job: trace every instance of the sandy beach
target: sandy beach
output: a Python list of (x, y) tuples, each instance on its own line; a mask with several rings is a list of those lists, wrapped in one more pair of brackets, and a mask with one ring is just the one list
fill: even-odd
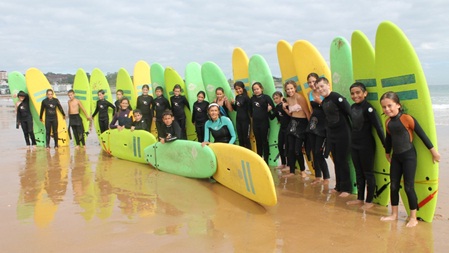
[[(0, 189), (1, 252), (222, 252), (445, 252), (449, 247), (449, 171), (449, 144), (445, 142), (449, 135), (449, 125), (437, 125), (439, 151), (441, 155), (438, 205), (433, 223), (420, 222), (416, 228), (406, 228), (406, 212), (401, 205), (399, 221), (381, 222), (380, 217), (389, 214), (389, 208), (380, 206), (364, 211), (357, 206), (347, 206), (346, 201), (357, 198), (354, 194), (345, 199), (329, 193), (329, 187), (311, 184), (313, 177), (302, 178), (298, 176), (281, 180), (273, 169), (279, 203), (273, 207), (264, 207), (218, 184), (203, 180), (185, 178), (157, 171), (149, 166), (117, 159), (102, 152), (96, 136), (89, 136), (86, 150), (75, 150), (73, 146), (47, 152), (43, 147), (33, 151), (26, 149), (21, 130), (15, 129), (14, 111), (11, 100), (0, 98), (0, 111), (2, 170)], [(334, 185), (333, 172), (330, 187)]]

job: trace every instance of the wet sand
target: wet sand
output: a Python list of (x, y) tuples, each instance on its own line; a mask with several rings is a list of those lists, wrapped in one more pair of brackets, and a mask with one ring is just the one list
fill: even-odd
[(440, 166), (440, 185), (436, 215), (432, 223), (420, 222), (416, 228), (406, 228), (406, 214), (401, 205), (399, 220), (394, 222), (380, 222), (380, 217), (389, 214), (389, 208), (380, 206), (364, 211), (355, 206), (346, 206), (346, 201), (357, 197), (341, 198), (329, 193), (327, 187), (311, 185), (313, 178), (296, 177), (279, 180), (274, 172), (279, 204), (273, 207), (263, 207), (216, 183), (211, 183), (207, 180), (195, 180), (159, 172), (149, 166), (116, 159), (102, 152), (95, 135), (89, 136), (87, 150), (75, 150), (73, 146), (48, 152), (42, 148), (32, 151), (25, 149), (21, 130), (15, 130), (13, 109), (3, 97), (0, 101), (0, 112), (2, 171), (0, 190), (1, 252), (273, 252), (445, 252), (449, 246), (449, 185), (448, 144), (449, 126), (438, 126), (439, 150), (443, 157)]

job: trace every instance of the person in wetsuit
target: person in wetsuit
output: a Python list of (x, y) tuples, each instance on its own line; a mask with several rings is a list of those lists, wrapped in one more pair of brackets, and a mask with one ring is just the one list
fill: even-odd
[[(361, 208), (367, 209), (372, 207), (376, 183), (374, 175), (374, 160), (376, 145), (372, 132), (373, 126), (384, 147), (384, 132), (379, 118), (376, 111), (366, 99), (368, 93), (364, 84), (359, 82), (356, 82), (350, 86), (350, 92), (352, 100), (355, 102), (351, 107), (352, 130), (351, 137), (351, 155), (356, 173), (357, 191), (357, 200), (348, 201), (347, 204), (351, 205), (356, 204), (364, 204)], [(365, 187), (366, 189), (366, 200), (365, 197)]]
[(192, 110), (192, 122), (195, 126), (195, 128), (197, 136), (197, 141), (199, 142), (203, 142), (204, 140), (204, 134), (205, 130), (204, 126), (206, 122), (208, 119), (207, 111), (209, 104), (209, 102), (205, 100), (205, 96), (206, 96), (204, 91), (199, 91), (197, 94), (197, 101), (194, 102)]
[(271, 110), (275, 107), (271, 97), (263, 93), (263, 85), (259, 82), (254, 82), (252, 86), (253, 94), (251, 98), (251, 111), (253, 122), (252, 128), (256, 141), (257, 152), (265, 161), (268, 165), (269, 152), (269, 148), (268, 137), (270, 126)]
[[(118, 112), (120, 109), (120, 104), (121, 100), (124, 96), (124, 91), (122, 89), (118, 89), (116, 92), (116, 101), (114, 103), (115, 108), (115, 112), (114, 114)], [(131, 104), (129, 107), (130, 110), (132, 110)]]
[[(417, 162), (417, 156), (415, 148), (413, 144), (414, 132), (422, 140), (424, 144), (430, 151), (434, 162), (440, 162), (440, 155), (431, 142), (424, 131), (415, 119), (410, 115), (403, 113), (401, 104), (399, 98), (396, 93), (390, 91), (383, 94), (380, 99), (380, 102), (384, 113), (388, 118), (385, 123), (387, 133), (385, 141), (386, 158), (390, 163), (390, 186), (392, 213), (390, 216), (382, 217), (381, 221), (390, 221), (398, 219), (398, 213), (399, 193), (401, 178), (403, 176), (404, 188), (408, 200), (410, 211), (410, 216), (406, 227), (415, 227), (418, 223), (416, 214), (418, 207), (418, 200), (414, 188), (414, 184)], [(393, 155), (390, 154), (393, 149)]]
[(112, 129), (117, 129), (120, 131), (124, 129), (125, 128), (130, 129), (133, 121), (132, 111), (129, 108), (129, 99), (125, 97), (124, 96), (121, 100), (120, 105), (120, 110), (116, 113), (115, 114), (111, 122), (109, 127)]
[(186, 128), (186, 115), (184, 109), (186, 106), (190, 111), (190, 107), (188, 102), (185, 96), (181, 95), (181, 86), (178, 84), (176, 84), (173, 89), (173, 91), (174, 95), (170, 97), (170, 100), (173, 114), (175, 119), (178, 123), (181, 129), (181, 133), (182, 135), (178, 138), (186, 140), (187, 139)]
[(273, 95), (273, 100), (276, 105), (273, 111), (272, 117), (277, 119), (280, 126), (278, 134), (278, 142), (277, 146), (279, 151), (279, 156), (281, 161), (281, 165), (276, 168), (278, 169), (283, 169), (287, 167), (287, 158), (286, 149), (287, 135), (288, 125), (290, 121), (290, 115), (288, 109), (288, 104), (286, 99), (285, 99), (280, 91), (276, 91)]
[(351, 112), (350, 105), (344, 97), (337, 93), (331, 91), (329, 81), (324, 77), (319, 77), (316, 82), (317, 90), (324, 98), (322, 102), (322, 106), (326, 119), (326, 142), (326, 157), (331, 151), (335, 167), (336, 185), (333, 192), (340, 192), (340, 197), (348, 197), (352, 192), (352, 184), (350, 176), (349, 159), (351, 138), (350, 139), (351, 127)]
[(236, 112), (236, 129), (239, 142), (239, 145), (246, 148), (251, 149), (251, 145), (249, 137), (250, 135), (250, 126), (251, 120), (250, 115), (251, 101), (248, 95), (243, 82), (238, 81), (234, 83), (234, 88), (237, 94), (234, 101), (231, 103), (233, 108)]
[(139, 109), (135, 109), (134, 111), (133, 109), (133, 116), (134, 120), (131, 124), (130, 130), (132, 131), (137, 130), (144, 130), (149, 132), (150, 130), (146, 121), (146, 119), (144, 119), (140, 110)]
[(228, 143), (232, 144), (236, 141), (236, 137), (233, 125), (231, 121), (228, 117), (222, 116), (220, 114), (219, 105), (216, 103), (211, 103), (208, 108), (208, 114), (210, 118), (205, 124), (205, 132), (203, 146), (209, 143), (210, 139), (210, 133), (214, 138), (214, 142), (224, 143)]
[(21, 127), (24, 135), (25, 141), (27, 146), (34, 149), (36, 148), (36, 142), (33, 125), (33, 121), (29, 102), (30, 104), (29, 96), (23, 91), (19, 91), (17, 95), (19, 99), (15, 106), (16, 112), (16, 128)]
[(223, 116), (229, 117), (229, 112), (231, 112), (233, 111), (232, 102), (231, 104), (224, 92), (224, 90), (222, 87), (218, 87), (215, 91), (216, 98), (213, 101), (213, 103), (215, 103), (219, 105), (220, 114)]
[(146, 84), (142, 86), (142, 93), (137, 99), (136, 109), (139, 109), (142, 117), (148, 127), (148, 131), (150, 131), (153, 118), (154, 106), (154, 101), (153, 97), (149, 94), (149, 85)]
[(313, 161), (313, 167), (315, 171), (315, 180), (310, 184), (314, 185), (322, 182), (324, 185), (328, 185), (330, 177), (328, 166), (323, 153), (325, 142), (326, 136), (326, 132), (325, 115), (321, 105), (322, 101), (325, 98), (319, 94), (316, 88), (316, 80), (320, 77), (315, 73), (310, 73), (307, 77), (308, 86), (312, 89), (309, 93), (309, 99), (312, 111), (311, 112), (310, 120), (306, 130), (307, 136), (306, 154), (308, 154), (308, 158), (312, 154), (311, 160)]
[(98, 119), (100, 131), (100, 134), (109, 129), (109, 119), (108, 108), (110, 108), (114, 111), (116, 110), (115, 109), (114, 105), (107, 100), (105, 98), (105, 91), (103, 90), (99, 90), (97, 94), (98, 94), (98, 99), (96, 103), (96, 107), (92, 115), (92, 119), (93, 118), (98, 114)]
[(154, 100), (154, 114), (153, 112), (154, 117), (153, 120), (156, 124), (156, 128), (158, 133), (160, 132), (164, 124), (163, 121), (163, 115), (164, 111), (171, 108), (170, 105), (169, 101), (164, 97), (163, 93), (163, 89), (160, 85), (155, 88), (155, 92), (156, 96)]
[(170, 142), (180, 138), (182, 135), (182, 130), (178, 123), (175, 119), (173, 114), (171, 110), (168, 109), (163, 112), (162, 116), (163, 124), (159, 133), (158, 131), (158, 137), (159, 141), (163, 144), (166, 142)]
[(58, 147), (58, 125), (57, 110), (59, 110), (61, 114), (65, 117), (64, 111), (58, 99), (53, 97), (54, 93), (52, 89), (47, 89), (46, 93), (47, 97), (42, 101), (40, 113), (40, 119), (43, 123), (43, 115), (45, 111), (45, 117), (46, 139), (46, 148), (50, 150), (50, 143), (49, 145), (51, 133), (53, 132), (53, 136), (56, 150)]

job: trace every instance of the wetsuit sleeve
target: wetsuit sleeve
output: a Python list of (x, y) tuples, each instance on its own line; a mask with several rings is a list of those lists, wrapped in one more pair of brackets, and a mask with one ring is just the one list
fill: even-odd
[(181, 128), (179, 125), (175, 120), (173, 123), (173, 124), (175, 135), (175, 137), (179, 139), (182, 136), (181, 131), (182, 133)]
[(45, 109), (45, 105), (46, 107), (45, 102), (46, 100), (44, 99), (41, 104), (40, 112), (39, 116), (41, 121), (43, 118), (43, 113)]
[(170, 102), (168, 101), (169, 100), (164, 97), (164, 101), (166, 106), (166, 109), (170, 109), (171, 110), (172, 109), (171, 106)]
[[(191, 122), (194, 123), (195, 123), (196, 111), (197, 110), (193, 110), (192, 113), (192, 118)], [(195, 108), (196, 101), (193, 105), (193, 108)]]
[(387, 154), (390, 154), (391, 152), (392, 145), (392, 141), (391, 136), (388, 130), (388, 125), (389, 121), (388, 119), (385, 125), (386, 125), (387, 132), (386, 130), (385, 146), (385, 150)]
[(114, 114), (113, 118), (110, 124), (110, 128), (113, 129), (117, 128), (117, 127), (116, 123), (118, 119), (118, 113), (117, 113), (115, 114)]
[(57, 100), (57, 106), (62, 115), (65, 117), (65, 114), (62, 106), (59, 100)]
[(112, 108), (113, 111), (117, 110), (116, 109), (116, 108), (113, 104), (106, 100), (105, 100), (107, 103), (107, 107), (108, 105), (111, 109)]
[(187, 100), (185, 96), (183, 96), (184, 103), (185, 105), (189, 110), (190, 111), (191, 111), (189, 103)]
[(96, 106), (95, 110), (92, 115), (92, 118), (95, 117), (99, 110), (99, 103), (98, 105), (99, 101), (97, 100)]
[(420, 138), (423, 142), (425, 146), (429, 149), (433, 148), (434, 147), (432, 143), (425, 132), (416, 120), (416, 119), (412, 117), (414, 121), (414, 131)]
[(276, 107), (278, 106), (274, 107), (270, 113), (269, 117), (271, 121), (272, 120), (275, 118), (279, 121), (278, 122), (280, 121), (280, 117), (278, 113), (278, 108)]
[(226, 118), (225, 123), (228, 129), (231, 136), (231, 138), (229, 142), (229, 144), (234, 144), (235, 140), (236, 140), (236, 136), (235, 132), (234, 127), (231, 120), (230, 119), (226, 117), (222, 117), (222, 119), (224, 118), (225, 120)]
[(209, 132), (209, 125), (211, 121), (209, 120), (205, 123), (204, 130), (204, 142), (209, 142), (210, 133)]
[(384, 133), (380, 119), (376, 111), (373, 107), (369, 107), (368, 110), (368, 117), (372, 125), (375, 129), (379, 138), (380, 139), (383, 146), (385, 146), (385, 138)]

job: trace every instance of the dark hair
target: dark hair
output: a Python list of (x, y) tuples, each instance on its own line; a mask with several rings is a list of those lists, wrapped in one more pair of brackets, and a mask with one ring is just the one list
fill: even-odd
[(70, 89), (68, 92), (68, 94), (71, 93), (75, 93), (73, 89)]
[(315, 77), (313, 78), (317, 79), (319, 78), (318, 74), (317, 74), (313, 72), (309, 74), (308, 73), (307, 80), (311, 77)]
[(116, 89), (116, 94), (120, 92), (123, 96), (124, 93), (122, 89), (118, 89), (117, 91)]
[(322, 81), (327, 84), (329, 84), (329, 80), (325, 77), (319, 77), (316, 81), (316, 83), (318, 83)]
[(143, 90), (145, 88), (149, 89), (149, 85), (148, 84), (144, 84), (142, 87)]
[(175, 84), (173, 88), (173, 92), (175, 89), (179, 89), (182, 93), (182, 89), (180, 85), (180, 84)]
[(25, 91), (20, 90), (17, 94), (17, 97), (23, 96), (21, 97), (27, 97), (27, 93), (23, 92)]
[(238, 81), (234, 83), (234, 90), (237, 86), (238, 87), (242, 88), (243, 92), (243, 94), (247, 96), (248, 94), (244, 84), (242, 81)]
[(380, 102), (385, 99), (390, 99), (394, 102), (400, 105), (399, 112), (403, 112), (404, 110), (404, 109), (401, 103), (400, 104), (400, 99), (396, 92), (391, 91), (387, 91), (389, 92), (386, 92), (380, 97), (379, 102)]
[(221, 91), (224, 93), (224, 89), (222, 87), (218, 87), (215, 89), (215, 93), (220, 90)]
[(130, 103), (129, 99), (126, 97), (122, 97), (124, 98), (120, 99), (120, 103), (121, 103), (125, 100), (129, 102), (127, 103)]
[(197, 96), (201, 94), (204, 96), (202, 97), (206, 97), (206, 96), (204, 91), (199, 91), (197, 94)]
[(155, 89), (155, 91), (161, 90), (159, 91), (163, 92), (163, 88), (161, 86), (157, 86)]
[(169, 115), (169, 116), (173, 116), (173, 112), (169, 109), (167, 109), (162, 113), (162, 117)]
[(47, 89), (46, 92), (47, 95), (49, 91), (50, 93), (50, 90), (53, 94), (55, 92), (51, 89)]
[[(287, 80), (284, 85), (284, 89), (286, 92), (286, 86), (290, 84), (293, 85), (293, 86), (296, 92), (297, 90), (297, 85), (295, 81), (291, 80)], [(288, 97), (288, 94), (287, 95)]]
[(133, 114), (136, 114), (137, 113), (142, 115), (142, 113), (140, 109), (135, 109), (134, 111), (133, 109)]
[(282, 92), (278, 91), (275, 91), (272, 96), (274, 98), (276, 96), (280, 96), (278, 97), (283, 98), (283, 96)]
[(254, 92), (254, 86), (257, 85), (262, 89), (262, 93), (263, 93), (263, 89), (264, 89), (262, 84), (259, 82), (254, 82), (251, 87)]
[(104, 95), (105, 93), (106, 92), (102, 89), (101, 89), (99, 90), (98, 90), (97, 94), (101, 94), (100, 93)]
[(352, 84), (349, 89), (350, 91), (352, 88), (359, 87), (363, 92), (367, 91), (366, 87), (363, 83), (359, 82), (356, 82)]

